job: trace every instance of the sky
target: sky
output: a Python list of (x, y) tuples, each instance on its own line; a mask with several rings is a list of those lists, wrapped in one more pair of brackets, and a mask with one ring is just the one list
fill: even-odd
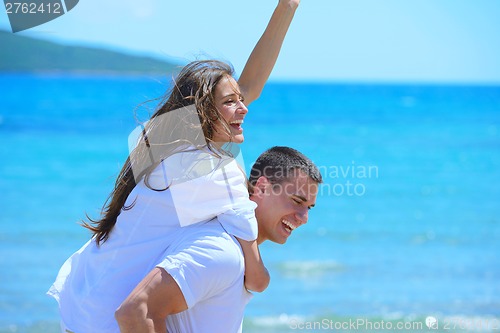
[[(276, 66), (270, 80), (315, 81), (396, 82), (450, 83), (500, 84), (500, 0), (302, 0), (290, 28)], [(127, 52), (173, 58), (182, 62), (203, 58), (215, 58), (230, 61), (240, 74), (253, 47), (262, 33), (278, 0), (210, 0), (81, 0), (76, 7), (58, 19), (16, 34), (46, 39), (68, 44), (104, 47)], [(10, 30), (7, 14), (0, 9), (0, 29)]]

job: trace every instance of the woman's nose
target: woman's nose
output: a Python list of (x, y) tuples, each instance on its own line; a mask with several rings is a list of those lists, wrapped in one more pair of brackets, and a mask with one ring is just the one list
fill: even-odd
[(237, 108), (238, 112), (245, 114), (248, 113), (248, 109), (244, 103), (244, 102), (240, 100), (239, 102), (238, 100)]

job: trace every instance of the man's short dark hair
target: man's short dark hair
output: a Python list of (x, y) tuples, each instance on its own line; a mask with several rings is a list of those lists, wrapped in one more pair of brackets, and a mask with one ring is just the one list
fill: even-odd
[(251, 170), (249, 180), (251, 187), (255, 185), (259, 177), (263, 176), (267, 178), (271, 184), (279, 184), (285, 181), (291, 180), (295, 175), (297, 169), (302, 171), (318, 184), (322, 182), (322, 177), (320, 172), (316, 165), (307, 157), (298, 151), (292, 148), (280, 146), (276, 146), (267, 150), (258, 157)]

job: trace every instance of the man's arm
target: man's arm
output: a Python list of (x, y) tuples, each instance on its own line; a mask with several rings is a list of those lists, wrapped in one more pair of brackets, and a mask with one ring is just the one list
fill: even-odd
[(115, 313), (115, 317), (122, 333), (166, 333), (166, 324), (165, 320), (168, 315), (174, 314), (183, 311), (187, 309), (187, 305), (183, 295), (179, 287), (173, 278), (162, 268), (156, 267), (144, 278), (120, 306)]
[(245, 104), (248, 105), (259, 97), (267, 80), (268, 79), (277, 59), (286, 34), (293, 18), (295, 11), (299, 4), (300, 0), (280, 0), (270, 20), (266, 29), (252, 52), (238, 81), (240, 88), (245, 99)]

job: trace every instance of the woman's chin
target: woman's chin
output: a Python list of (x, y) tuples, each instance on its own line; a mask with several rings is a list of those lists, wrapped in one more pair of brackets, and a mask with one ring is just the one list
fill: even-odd
[(214, 138), (213, 141), (214, 142), (220, 145), (228, 144), (229, 143), (233, 143), (240, 144), (244, 142), (244, 138), (243, 134), (239, 134), (237, 135), (236, 135), (231, 138), (227, 137), (223, 139), (224, 138)]
[(243, 143), (244, 142), (244, 138), (243, 134), (239, 134), (235, 136), (234, 135), (232, 142), (239, 144)]

